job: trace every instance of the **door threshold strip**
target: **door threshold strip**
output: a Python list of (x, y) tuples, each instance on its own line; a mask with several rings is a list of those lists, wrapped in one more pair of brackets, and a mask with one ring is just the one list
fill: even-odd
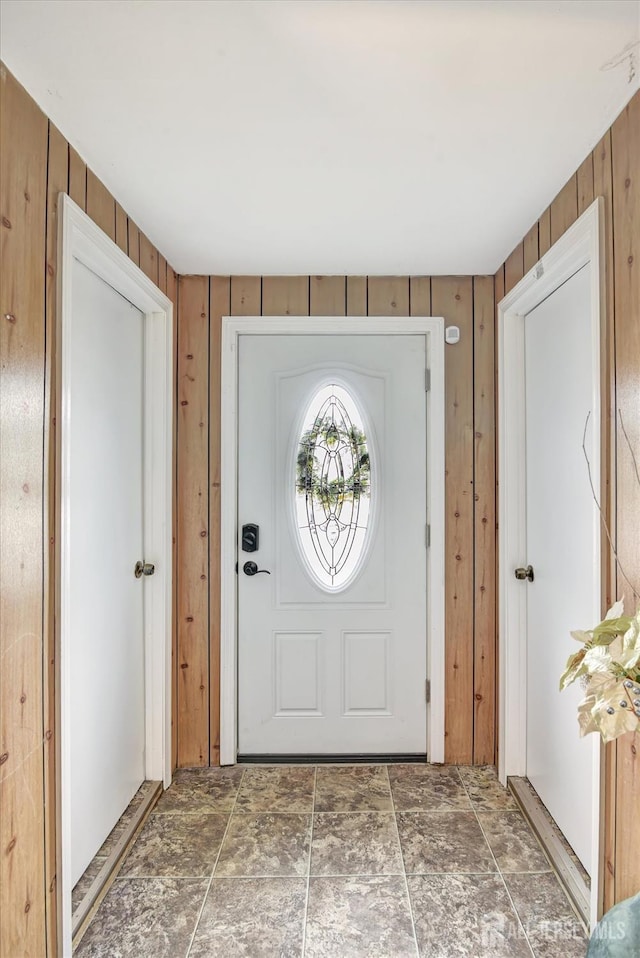
[(162, 781), (146, 783), (152, 787), (136, 809), (118, 842), (114, 846), (97, 875), (87, 890), (82, 900), (74, 911), (72, 917), (72, 943), (75, 950), (95, 913), (121, 868), (125, 856), (137, 836), (162, 793)]
[(545, 854), (588, 934), (590, 926), (590, 887), (580, 868), (573, 859), (563, 841), (555, 831), (548, 812), (526, 778), (520, 777), (508, 777), (508, 786), (541, 845)]
[(278, 764), (289, 764), (293, 765), (306, 764), (373, 764), (416, 763), (426, 764), (428, 760), (426, 754), (418, 753), (388, 753), (374, 754), (352, 753), (335, 753), (327, 754), (307, 753), (285, 754), (276, 753), (258, 754), (248, 753), (250, 754), (238, 754), (237, 759), (238, 764), (261, 764), (265, 765)]

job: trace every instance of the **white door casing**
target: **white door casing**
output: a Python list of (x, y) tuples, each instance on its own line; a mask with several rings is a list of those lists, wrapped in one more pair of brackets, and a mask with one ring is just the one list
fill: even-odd
[[(239, 526), (252, 520), (260, 525), (259, 550), (248, 554), (239, 539), (238, 615), (239, 754), (426, 754), (426, 463), (426, 336), (411, 336), (241, 336), (239, 342), (239, 459), (238, 482)], [(339, 519), (326, 520), (325, 507), (312, 495), (296, 494), (297, 459), (305, 420), (315, 424), (320, 408), (343, 437), (329, 446), (316, 447), (315, 467), (327, 467), (326, 482), (331, 482), (331, 464), (341, 463), (348, 484), (353, 459), (349, 444), (353, 429), (361, 428), (367, 443), (361, 447), (372, 474), (352, 516), (350, 496), (335, 508)], [(253, 559), (271, 574), (246, 575), (242, 567)], [(302, 540), (298, 531), (311, 521), (317, 536)], [(329, 544), (329, 535), (335, 537), (335, 556)]]
[[(57, 705), (58, 787), (59, 922), (60, 950), (64, 956), (71, 956), (71, 898), (72, 880), (71, 843), (72, 787), (75, 774), (71, 766), (71, 692), (72, 570), (71, 553), (74, 479), (71, 434), (73, 348), (78, 330), (74, 334), (75, 275), (85, 270), (135, 307), (131, 315), (142, 323), (140, 352), (143, 363), (142, 470), (143, 496), (137, 488), (132, 497), (143, 499), (144, 555), (131, 556), (131, 577), (135, 560), (143, 558), (155, 564), (155, 575), (144, 582), (142, 619), (144, 651), (144, 778), (171, 783), (171, 668), (172, 538), (173, 309), (171, 302), (66, 194), (60, 194), (58, 206), (58, 240), (59, 256), (57, 327), (57, 448), (56, 459), (58, 496), (56, 537), (59, 550), (56, 563), (57, 649), (56, 700)], [(113, 382), (118, 383), (119, 367), (112, 370)], [(99, 551), (100, 542), (91, 545)]]
[[(223, 764), (234, 764), (237, 754), (237, 590), (236, 562), (242, 563), (253, 556), (238, 552), (237, 536), (238, 522), (236, 491), (238, 487), (238, 369), (239, 342), (242, 336), (312, 336), (322, 335), (368, 336), (391, 335), (397, 336), (426, 335), (428, 363), (431, 370), (431, 388), (427, 398), (427, 510), (431, 531), (431, 546), (427, 555), (427, 573), (423, 591), (429, 595), (427, 631), (427, 667), (431, 685), (431, 702), (429, 707), (427, 751), (432, 762), (444, 759), (444, 351), (444, 324), (442, 319), (292, 317), (224, 317), (223, 322), (222, 365), (222, 514), (221, 543), (222, 583), (221, 652), (221, 760)], [(267, 576), (256, 576), (250, 583), (263, 589)], [(257, 517), (243, 516), (242, 521), (259, 521)], [(254, 556), (262, 561), (265, 551)]]
[[(517, 581), (514, 576), (515, 567), (529, 564), (527, 530), (527, 472), (525, 346), (525, 318), (586, 265), (589, 269), (589, 314), (588, 329), (591, 385), (590, 426), (586, 436), (586, 446), (597, 496), (600, 476), (600, 331), (604, 318), (604, 284), (601, 279), (602, 259), (602, 200), (598, 198), (498, 306), (499, 368), (499, 627), (500, 670), (499, 681), (499, 776), (504, 785), (509, 776), (527, 776), (527, 714), (528, 710), (527, 635), (529, 584)], [(602, 785), (600, 739), (592, 735), (587, 745), (592, 751), (591, 805), (592, 921), (596, 922), (601, 910), (602, 870), (600, 809)], [(600, 620), (602, 610), (600, 532), (600, 518), (597, 505), (591, 502), (589, 538), (592, 544), (588, 575), (591, 603), (586, 613), (593, 624)], [(571, 638), (567, 636), (565, 660), (572, 651)], [(577, 748), (579, 735), (576, 715), (574, 729)], [(582, 430), (575, 440), (579, 448), (582, 442)], [(573, 628), (584, 628), (586, 623), (580, 621)]]

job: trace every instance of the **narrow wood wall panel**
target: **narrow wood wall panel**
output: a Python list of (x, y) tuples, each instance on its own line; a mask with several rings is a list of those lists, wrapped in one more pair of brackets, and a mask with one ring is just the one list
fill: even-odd
[(157, 251), (146, 236), (140, 231), (139, 236), (140, 267), (152, 282), (157, 285), (158, 281), (158, 255)]
[(87, 168), (87, 191), (86, 212), (91, 218), (111, 239), (115, 241), (115, 201), (104, 185), (91, 170)]
[(368, 316), (390, 316), (394, 315), (409, 316), (409, 278), (393, 276), (389, 277), (370, 276), (368, 280)]
[(211, 689), (210, 728), (210, 765), (219, 765), (220, 759), (220, 613), (221, 549), (220, 526), (221, 522), (220, 473), (221, 454), (220, 435), (221, 409), (221, 347), (222, 317), (230, 315), (231, 303), (231, 285), (229, 277), (210, 277), (210, 367), (209, 426), (210, 446), (209, 491), (209, 517), (210, 617), (210, 685)]
[(344, 316), (346, 312), (346, 276), (310, 276), (310, 314), (318, 316)]
[(158, 280), (157, 284), (159, 289), (166, 294), (167, 290), (167, 263), (165, 257), (159, 254), (158, 257)]
[[(601, 327), (601, 427), (602, 439), (601, 472), (602, 506), (607, 524), (615, 536), (616, 460), (615, 443), (616, 421), (615, 388), (615, 320), (613, 227), (613, 196), (611, 150), (611, 134), (608, 130), (592, 153), (594, 176), (594, 197), (603, 197), (604, 217), (605, 314)], [(603, 549), (602, 577), (604, 585), (603, 612), (611, 606), (617, 597), (615, 556)]]
[(431, 316), (431, 277), (410, 277), (410, 314), (413, 316)]
[(77, 152), (69, 145), (69, 181), (68, 190), (70, 197), (81, 209), (86, 210), (87, 176), (87, 169), (86, 165)]
[(136, 265), (140, 266), (140, 231), (134, 222), (129, 217), (127, 226), (128, 232), (128, 255)]
[(347, 277), (347, 316), (367, 316), (367, 278), (362, 276)]
[(59, 196), (67, 190), (69, 166), (69, 153), (67, 141), (54, 125), (50, 123), (47, 180), (45, 302), (45, 389), (44, 480), (45, 486), (44, 516), (46, 541), (44, 577), (44, 628), (43, 673), (45, 680), (43, 689), (45, 798), (45, 872), (47, 937), (48, 953), (54, 954), (57, 937), (56, 881), (57, 867), (56, 830), (56, 758), (57, 744), (55, 736), (56, 716), (55, 684), (56, 668), (56, 609), (55, 576), (57, 545), (55, 536), (57, 523), (56, 452), (56, 424), (57, 393), (56, 372), (57, 338), (56, 334), (58, 269), (58, 214)]
[(496, 689), (496, 457), (495, 389), (494, 277), (474, 277), (474, 346), (473, 353), (474, 375), (474, 675), (474, 732), (473, 763), (478, 764), (491, 764), (495, 761)]
[(539, 258), (539, 227), (537, 221), (527, 233), (523, 241), (523, 276), (535, 265)]
[(262, 281), (260, 276), (233, 276), (231, 280), (231, 292), (230, 315), (237, 316), (258, 316), (262, 314)]
[(177, 719), (178, 681), (177, 616), (178, 603), (177, 599), (178, 567), (177, 545), (178, 523), (177, 491), (179, 474), (183, 461), (178, 457), (177, 428), (179, 415), (178, 408), (177, 372), (178, 368), (178, 318), (179, 314), (178, 293), (178, 279), (174, 270), (167, 265), (167, 295), (173, 304), (173, 400), (174, 415), (172, 444), (173, 458), (172, 527), (172, 627), (171, 680), (172, 698), (171, 721), (171, 756), (172, 770), (178, 766), (178, 724)]
[(594, 199), (594, 168), (593, 153), (590, 153), (577, 170), (577, 213), (579, 217), (592, 203)]
[(48, 137), (48, 120), (10, 73), (0, 66), (0, 254), (2, 283), (0, 293), (0, 355), (2, 386), (0, 393), (0, 577), (3, 584), (0, 599), (0, 658), (1, 662), (0, 737), (0, 955), (40, 957), (46, 953), (45, 898), (43, 731), (43, 468), (45, 333), (45, 270), (46, 172)]
[(445, 757), (447, 762), (471, 763), (473, 758), (473, 719), (474, 711), (473, 688), (474, 654), (473, 648), (474, 580), (474, 512), (473, 489), (474, 467), (473, 406), (473, 290), (471, 277), (432, 277), (432, 308), (435, 316), (444, 316), (447, 324), (456, 324), (461, 330), (460, 342), (445, 351), (446, 452), (445, 457), (445, 622), (446, 648), (445, 652), (446, 682), (445, 733)]
[(565, 185), (550, 206), (550, 218), (551, 246), (557, 241), (577, 218), (578, 203), (577, 192), (577, 177), (575, 173)]
[(272, 276), (262, 278), (262, 315), (300, 316), (309, 315), (309, 277), (303, 276)]
[(180, 767), (209, 765), (209, 734), (210, 712), (209, 689), (209, 345), (209, 277), (188, 276), (179, 278), (178, 358), (178, 458), (183, 464), (178, 478), (177, 495), (178, 526), (177, 545), (178, 574), (177, 593), (178, 689), (178, 759)]
[[(616, 332), (617, 478), (617, 547), (619, 562), (636, 591), (640, 595), (640, 479), (638, 472), (640, 447), (640, 94), (636, 94), (611, 127), (611, 143), (613, 187), (614, 265)], [(620, 737), (617, 744), (616, 836), (615, 859), (615, 899), (620, 900), (636, 894), (640, 886), (640, 824), (638, 816), (640, 789), (640, 733)], [(618, 594), (624, 596), (626, 612), (632, 613), (639, 605), (623, 577), (618, 574)], [(635, 821), (635, 828), (628, 826)]]
[(550, 208), (547, 208), (541, 215), (538, 222), (539, 232), (539, 256), (542, 257), (550, 248), (552, 244), (551, 237), (551, 213)]
[(123, 252), (128, 253), (128, 218), (123, 208), (116, 201), (115, 208), (115, 242)]
[(505, 262), (505, 294), (511, 291), (524, 276), (524, 246), (521, 242), (509, 256)]

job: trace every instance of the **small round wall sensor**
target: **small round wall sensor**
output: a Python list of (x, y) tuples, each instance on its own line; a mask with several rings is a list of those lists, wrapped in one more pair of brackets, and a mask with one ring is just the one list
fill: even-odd
[(457, 344), (460, 339), (460, 331), (459, 327), (455, 326), (447, 326), (445, 332), (445, 340), (447, 344)]

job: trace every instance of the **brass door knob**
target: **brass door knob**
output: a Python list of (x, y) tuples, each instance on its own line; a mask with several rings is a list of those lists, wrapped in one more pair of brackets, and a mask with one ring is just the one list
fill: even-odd
[(137, 579), (141, 578), (143, 576), (151, 576), (155, 573), (155, 568), (154, 564), (145, 562), (138, 560), (135, 565), (134, 574)]
[(520, 567), (515, 570), (515, 578), (518, 580), (527, 580), (530, 582), (534, 582), (534, 571), (532, 566), (528, 565), (526, 568)]

